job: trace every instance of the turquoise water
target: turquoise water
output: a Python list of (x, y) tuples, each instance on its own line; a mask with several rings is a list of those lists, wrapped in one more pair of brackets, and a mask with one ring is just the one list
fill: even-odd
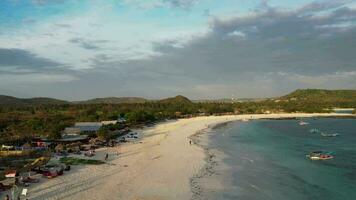
[[(221, 151), (227, 156), (223, 161), (229, 169), (216, 167), (214, 175), (206, 179), (222, 179), (225, 185), (224, 189), (205, 191), (206, 195), (211, 199), (273, 200), (356, 200), (356, 119), (304, 119), (311, 124), (301, 127), (296, 120), (259, 120), (247, 122), (233, 122), (213, 130), (207, 135), (210, 139), (209, 147)], [(336, 157), (332, 160), (322, 161), (313, 161), (306, 159), (306, 154), (316, 150), (330, 151)], [(340, 133), (339, 137), (326, 138), (308, 131), (313, 128), (317, 128), (323, 131)]]

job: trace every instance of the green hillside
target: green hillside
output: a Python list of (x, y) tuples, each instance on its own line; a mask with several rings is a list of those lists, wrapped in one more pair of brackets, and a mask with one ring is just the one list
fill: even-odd
[(181, 95), (178, 95), (178, 96), (170, 98), (160, 100), (159, 103), (168, 104), (190, 104), (193, 102), (188, 99), (188, 98)]
[(23, 106), (42, 105), (56, 105), (69, 104), (69, 102), (61, 100), (50, 98), (41, 97), (33, 98), (27, 98), (29, 99), (22, 98), (18, 98), (4, 95), (0, 95), (0, 106)]
[(76, 102), (76, 103), (87, 104), (112, 104), (129, 103), (144, 103), (149, 101), (143, 98), (137, 97), (108, 97), (106, 98), (98, 98), (92, 99), (85, 101)]
[(322, 102), (335, 102), (333, 103), (342, 102), (356, 102), (356, 90), (332, 90), (312, 89), (299, 89), (285, 96), (281, 97), (281, 99), (292, 99), (301, 101)]

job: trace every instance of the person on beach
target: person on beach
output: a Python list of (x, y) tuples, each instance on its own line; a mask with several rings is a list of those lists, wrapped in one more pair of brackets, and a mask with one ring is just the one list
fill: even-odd
[(192, 141), (190, 139), (189, 142), (190, 146), (192, 143)]
[(109, 160), (108, 159), (108, 153), (106, 153), (105, 157), (105, 161)]

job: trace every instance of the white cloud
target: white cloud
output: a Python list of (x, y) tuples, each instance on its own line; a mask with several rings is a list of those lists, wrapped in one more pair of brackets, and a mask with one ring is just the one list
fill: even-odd
[(227, 36), (236, 37), (242, 38), (246, 37), (246, 34), (240, 31), (236, 31), (236, 30), (227, 34), (229, 35)]
[[(64, 16), (45, 21), (38, 23), (29, 29), (22, 30), (9, 34), (0, 36), (0, 46), (4, 48), (15, 48), (29, 50), (43, 58), (57, 61), (70, 68), (76, 70), (83, 70), (95, 67), (90, 61), (98, 54), (104, 54), (119, 62), (126, 62), (134, 60), (149, 59), (162, 54), (154, 50), (154, 46), (158, 43), (169, 41), (174, 41), (174, 47), (182, 47), (194, 38), (200, 35), (204, 34), (204, 28), (195, 26), (196, 27), (184, 26), (179, 27), (171, 26), (162, 26), (158, 23), (152, 23), (146, 20), (140, 21), (131, 19), (131, 16), (118, 15), (109, 7), (103, 6), (91, 9), (85, 13), (81, 13), (73, 16)], [(95, 42), (105, 40), (105, 42)], [(77, 42), (73, 42), (75, 38)]]

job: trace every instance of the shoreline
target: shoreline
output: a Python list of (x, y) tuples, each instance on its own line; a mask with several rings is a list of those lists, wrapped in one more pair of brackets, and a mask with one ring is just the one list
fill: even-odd
[(220, 124), (238, 120), (251, 119), (272, 119), (290, 117), (302, 118), (307, 117), (355, 117), (355, 115), (348, 114), (328, 113), (319, 113), (313, 114), (298, 113), (294, 114), (275, 114), (241, 115), (217, 116), (199, 117), (169, 121), (160, 123), (152, 127), (147, 127), (139, 131), (143, 134), (143, 138), (135, 142), (127, 144), (123, 144), (120, 148), (120, 154), (116, 157), (117, 148), (108, 148), (100, 150), (96, 158), (103, 159), (106, 152), (109, 152), (109, 162), (106, 164), (94, 166), (87, 165), (83, 166), (73, 166), (73, 171), (55, 179), (42, 181), (29, 187), (28, 199), (116, 199), (141, 200), (190, 199), (199, 199), (200, 191), (199, 186), (194, 183), (194, 177), (198, 176), (206, 166), (206, 164), (215, 157), (206, 153), (203, 147), (197, 143), (190, 145), (188, 140), (194, 140), (194, 137)]
[[(204, 160), (205, 164), (199, 172), (190, 178), (190, 182), (192, 191), (192, 200), (199, 200), (204, 199), (204, 190), (200, 181), (205, 178), (214, 175), (217, 166), (219, 161), (222, 161), (225, 156), (223, 153), (219, 151), (219, 157), (222, 157), (218, 160), (216, 160), (217, 156), (217, 152), (213, 152), (214, 149), (209, 148), (209, 136), (205, 135), (210, 132), (227, 125), (236, 121), (243, 121), (244, 119), (255, 120), (297, 120), (301, 118), (330, 118), (351, 119), (355, 119), (356, 115), (347, 113), (335, 113), (336, 115), (331, 114), (325, 115), (322, 113), (314, 113), (308, 116), (303, 116), (308, 113), (301, 113), (303, 117), (298, 116), (294, 116), (271, 118), (268, 117), (264, 118), (260, 118), (258, 117), (254, 119), (249, 118), (252, 115), (246, 115), (247, 118), (222, 122), (218, 123), (214, 123), (203, 129), (198, 131), (189, 138), (195, 142), (193, 143), (203, 149), (205, 156)], [(200, 137), (204, 137), (204, 134), (207, 141), (203, 144)], [(224, 184), (219, 182), (220, 185)], [(215, 151), (219, 150), (214, 150)]]

